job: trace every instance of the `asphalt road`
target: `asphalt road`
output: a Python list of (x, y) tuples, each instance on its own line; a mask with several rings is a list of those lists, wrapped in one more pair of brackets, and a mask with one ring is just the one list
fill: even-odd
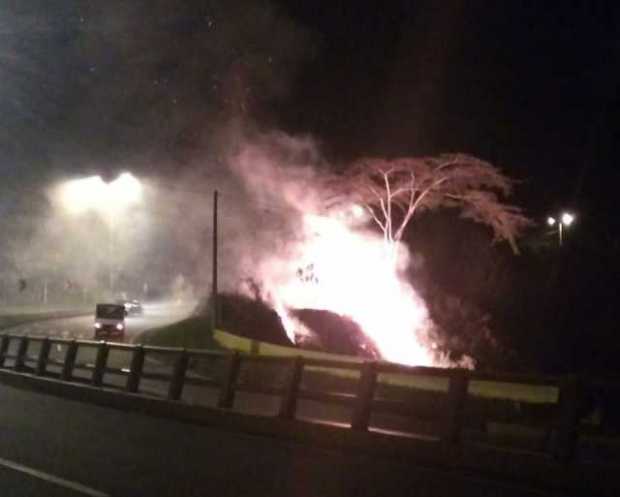
[[(56, 319), (34, 322), (3, 329), (3, 331), (16, 335), (46, 336), (90, 340), (94, 340), (94, 308), (93, 315), (71, 318)], [(194, 302), (181, 304), (173, 303), (162, 303), (144, 304), (144, 313), (140, 316), (128, 316), (125, 323), (126, 327), (124, 342), (131, 342), (145, 330), (167, 325), (178, 321), (190, 315), (194, 308)], [(129, 351), (115, 349), (110, 351), (107, 363), (107, 367), (128, 372), (131, 360), (131, 355)], [(144, 380), (142, 387), (143, 392), (159, 396), (166, 396), (168, 387), (166, 383)], [(96, 349), (92, 347), (80, 347), (76, 362), (91, 367), (95, 365)], [(170, 368), (157, 361), (148, 360), (144, 368), (153, 372), (168, 373)], [(103, 384), (124, 387), (126, 380), (126, 376), (114, 375), (107, 375)], [(66, 353), (66, 345), (54, 345), (50, 352), (50, 359), (63, 360)], [(93, 371), (77, 368), (74, 372), (74, 377), (89, 381)], [(40, 344), (31, 342), (28, 347), (27, 355), (31, 357), (37, 357)], [(47, 370), (54, 373), (60, 373), (60, 367), (50, 365)], [(9, 349), (9, 353), (16, 353), (18, 343), (14, 342)]]
[(221, 497), (230, 496), (362, 497), (396, 495), (463, 497), (468, 496), (541, 496), (539, 492), (485, 480), (469, 475), (414, 466), (410, 461), (389, 458), (371, 453), (328, 450), (262, 437), (230, 432), (87, 404), (0, 385), (0, 490), (0, 495), (25, 497), (72, 496), (172, 496), (176, 497), (214, 495)]
[[(10, 333), (83, 339), (93, 339), (93, 316), (59, 319), (21, 325), (10, 329)], [(194, 305), (145, 304), (144, 316), (127, 317), (125, 341), (130, 342), (144, 330), (168, 324), (179, 320), (191, 313)], [(440, 421), (421, 421), (413, 418), (376, 412), (372, 417), (372, 431), (424, 438), (432, 437), (441, 430)], [(351, 421), (352, 407), (336, 404), (330, 404), (300, 398), (297, 405), (296, 418), (308, 421), (348, 427)], [(272, 417), (278, 413), (281, 400), (279, 396), (246, 392), (241, 389), (235, 395), (233, 409), (242, 413)], [(103, 380), (104, 386), (125, 388), (131, 361), (131, 351), (119, 349), (111, 349), (107, 361), (107, 367), (124, 374), (106, 373)], [(187, 384), (183, 389), (182, 400), (189, 403), (209, 407), (216, 407), (219, 396), (219, 388)], [(259, 365), (258, 369), (243, 367), (240, 373), (240, 380), (260, 380), (267, 385), (275, 387), (281, 379), (285, 377), (284, 364), (273, 367)], [(73, 373), (75, 378), (87, 382), (91, 382), (96, 356), (96, 347), (80, 347), (76, 362), (86, 367), (76, 367)], [(169, 357), (151, 353), (146, 357), (144, 372), (171, 376), (173, 365)], [(139, 389), (141, 393), (158, 397), (167, 397), (170, 380), (158, 380), (142, 378)], [(187, 375), (214, 379), (224, 365), (217, 362), (206, 368), (192, 368)], [(357, 391), (354, 383), (330, 385), (333, 392), (354, 395)], [(66, 346), (56, 344), (50, 351), (50, 358), (62, 362), (66, 353)], [(302, 378), (301, 388), (312, 391), (322, 390), (326, 387), (313, 385), (309, 376), (305, 374)], [(40, 344), (31, 342), (27, 352), (28, 357), (37, 358)], [(533, 440), (524, 440), (525, 448), (538, 445), (541, 435), (537, 433)], [(60, 374), (61, 367), (50, 365), (47, 372)], [(18, 343), (13, 341), (9, 350), (10, 354), (16, 354)], [(478, 438), (485, 435), (477, 431), (467, 436)]]
[[(220, 495), (387, 495), (397, 491), (416, 489), (415, 495), (525, 495), (509, 487), (499, 490), (490, 482), (473, 481), (458, 475), (449, 476), (371, 458), (334, 453), (263, 439), (184, 425), (167, 420), (156, 420), (147, 416), (113, 410), (0, 386), (0, 457), (0, 495), (40, 495), (203, 495), (204, 491), (215, 491)], [(10, 332), (92, 339), (92, 316), (28, 324), (16, 327)], [(150, 305), (145, 308), (145, 315), (127, 320), (128, 341), (144, 330), (179, 320), (191, 312), (191, 306)], [(348, 425), (351, 409), (302, 400), (298, 404), (298, 417), (315, 422)], [(279, 407), (279, 397), (238, 392), (233, 409), (247, 414), (274, 415)], [(187, 385), (182, 398), (194, 404), (215, 406), (219, 390)], [(146, 380), (141, 385), (141, 392), (159, 396), (166, 395), (168, 382)], [(127, 351), (113, 350), (107, 363), (110, 367), (127, 369), (131, 358)], [(156, 360), (145, 363), (145, 369), (160, 372), (170, 371), (170, 365)], [(125, 376), (106, 374), (105, 384), (123, 387)], [(93, 365), (95, 348), (78, 356), (78, 362)], [(399, 430), (402, 420), (387, 421), (387, 430), (374, 428), (374, 432)], [(92, 372), (83, 370), (75, 374), (88, 381)], [(50, 352), (60, 360), (65, 352), (59, 347)], [(36, 357), (36, 349), (27, 352)], [(296, 458), (291, 467), (290, 457)]]
[[(93, 315), (74, 318), (58, 319), (29, 323), (9, 328), (4, 331), (14, 334), (23, 334), (43, 336), (52, 336), (90, 340), (94, 338), (94, 308)], [(172, 303), (154, 303), (152, 304), (144, 304), (144, 312), (142, 316), (127, 316), (126, 323), (125, 341), (130, 342), (138, 335), (145, 330), (173, 323), (182, 319), (190, 314), (194, 307), (193, 303), (176, 304)]]

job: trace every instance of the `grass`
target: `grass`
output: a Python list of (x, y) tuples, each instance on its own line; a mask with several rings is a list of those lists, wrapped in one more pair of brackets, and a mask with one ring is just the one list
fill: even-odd
[(208, 319), (199, 315), (198, 317), (190, 317), (175, 323), (169, 325), (148, 330), (137, 337), (136, 343), (159, 346), (204, 349), (218, 349), (223, 348), (214, 340), (210, 330), (210, 324)]

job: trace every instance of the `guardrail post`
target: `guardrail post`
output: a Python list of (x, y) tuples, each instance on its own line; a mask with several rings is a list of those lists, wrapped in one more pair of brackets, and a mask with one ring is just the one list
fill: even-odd
[(95, 361), (95, 365), (92, 376), (92, 384), (95, 386), (100, 386), (102, 385), (109, 352), (109, 345), (104, 341), (99, 343), (96, 357)]
[(35, 371), (35, 374), (40, 376), (45, 374), (51, 346), (50, 340), (46, 336), (41, 343)]
[(184, 349), (177, 358), (174, 365), (173, 374), (169, 385), (168, 398), (170, 400), (179, 400), (182, 394), (186, 373), (189, 363), (189, 357), (186, 351)]
[(454, 370), (449, 378), (449, 383), (447, 395), (447, 412), (442, 440), (446, 445), (450, 446), (457, 445), (460, 441), (465, 405), (468, 391), (469, 379), (466, 371), (462, 370)]
[(7, 354), (10, 342), (10, 338), (8, 335), (4, 335), (1, 337), (0, 346), (0, 367), (4, 367), (5, 365), (6, 354)]
[(19, 340), (18, 350), (14, 364), (14, 369), (17, 371), (22, 371), (25, 366), (25, 359), (28, 347), (29, 341), (28, 336), (21, 336)]
[(371, 415), (373, 398), (377, 379), (377, 367), (376, 362), (365, 362), (361, 370), (356, 399), (351, 422), (351, 429), (358, 431), (367, 431)]
[(78, 350), (78, 344), (76, 340), (72, 340), (67, 346), (67, 349), (65, 355), (64, 362), (61, 374), (61, 380), (66, 381), (71, 381), (73, 376), (73, 372)]
[(560, 387), (559, 406), (558, 433), (557, 441), (554, 452), (557, 459), (563, 462), (569, 462), (572, 458), (576, 448), (578, 425), (578, 408), (580, 384), (576, 375), (568, 375), (563, 380)]
[(144, 349), (141, 345), (138, 345), (133, 348), (129, 375), (126, 384), (126, 391), (134, 393), (138, 391), (143, 368), (145, 354)]
[(279, 417), (285, 419), (294, 419), (296, 410), (298, 393), (303, 371), (304, 364), (302, 356), (297, 356), (292, 359), (288, 373), (287, 381), (285, 385), (279, 412)]
[(219, 397), (217, 406), (220, 408), (232, 408), (234, 403), (235, 389), (240, 369), (241, 359), (240, 355), (238, 351), (233, 351), (228, 358), (225, 370), (224, 380), (219, 393)]

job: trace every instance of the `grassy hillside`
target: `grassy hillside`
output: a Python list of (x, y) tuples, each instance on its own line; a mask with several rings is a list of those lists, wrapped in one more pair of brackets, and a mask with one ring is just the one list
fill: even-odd
[(221, 348), (218, 343), (214, 340), (210, 331), (210, 323), (208, 317), (204, 316), (193, 316), (172, 324), (146, 331), (137, 337), (135, 341), (139, 343), (151, 345), (173, 347), (196, 348), (214, 349)]

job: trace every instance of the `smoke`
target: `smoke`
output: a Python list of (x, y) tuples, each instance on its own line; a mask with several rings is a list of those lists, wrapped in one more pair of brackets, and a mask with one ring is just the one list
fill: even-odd
[[(7, 52), (0, 52), (0, 70), (7, 79), (0, 106), (7, 119), (0, 137), (11, 151), (3, 165), (3, 178), (19, 178), (20, 192), (4, 192), (0, 199), (4, 237), (0, 242), (0, 300), (7, 302), (19, 296), (16, 280), (28, 279), (28, 300), (35, 302), (47, 285), (57, 294), (108, 288), (111, 277), (115, 288), (138, 292), (146, 286), (159, 292), (206, 294), (211, 282), (212, 191), (220, 190), (219, 270), (221, 291), (234, 291), (249, 278), (260, 285), (262, 294), (280, 314), (292, 339), (304, 331), (290, 311), (301, 308), (329, 310), (356, 320), (386, 358), (410, 364), (438, 364), (430, 343), (433, 325), (423, 300), (403, 275), (412, 261), (408, 248), (399, 246), (397, 266), (386, 266), (381, 238), (369, 228), (356, 205), (338, 212), (326, 211), (320, 180), (331, 168), (311, 138), (247, 131), (271, 128), (278, 118), (271, 110), (284, 106), (298, 67), (312, 52), (313, 35), (289, 19), (275, 4), (263, 1), (229, 0), (174, 2), (170, 0), (87, 2), (67, 2), (58, 15), (42, 1), (31, 8), (10, 7), (4, 15), (0, 31), (9, 40)], [(61, 207), (55, 194), (44, 195), (50, 183), (77, 176), (102, 175), (108, 180), (129, 169), (144, 185), (143, 203), (115, 212), (113, 221), (95, 212), (69, 212)], [(8, 28), (14, 18), (25, 28)], [(58, 63), (49, 66), (50, 53)], [(37, 12), (51, 12), (44, 20)]]
[[(106, 288), (110, 264), (115, 264), (119, 288), (143, 289), (144, 282), (159, 293), (181, 279), (204, 295), (211, 281), (212, 191), (217, 188), (222, 192), (221, 243), (228, 248), (241, 245), (254, 220), (230, 172), (221, 159), (234, 144), (238, 129), (248, 123), (272, 120), (271, 106), (285, 100), (299, 64), (307, 57), (312, 43), (311, 33), (293, 22), (272, 2), (240, 0), (193, 1), (151, 0), (91, 2), (36, 0), (7, 4), (0, 21), (0, 73), (3, 79), (0, 108), (5, 119), (0, 127), (0, 165), (3, 180), (0, 186), (0, 302), (40, 302), (44, 284), (57, 287), (51, 298), (73, 284), (85, 289)], [(92, 212), (70, 213), (61, 207), (55, 194), (48, 194), (51, 185), (81, 177), (101, 174), (107, 182), (124, 170), (130, 170), (145, 186), (144, 202), (114, 215), (114, 235), (110, 235), (109, 221)], [(235, 250), (222, 252), (221, 273), (236, 274)], [(19, 290), (17, 280), (27, 279), (26, 291)], [(223, 278), (224, 288), (235, 278)]]
[(311, 139), (291, 137), (279, 132), (264, 134), (243, 143), (230, 160), (230, 168), (241, 180), (255, 208), (268, 206), (271, 218), (278, 219), (283, 228), (266, 239), (254, 231), (239, 260), (242, 273), (260, 285), (262, 296), (279, 314), (291, 340), (307, 333), (291, 312), (296, 309), (317, 309), (329, 311), (354, 320), (375, 345), (384, 359), (411, 365), (448, 365), (436, 352), (432, 340), (434, 327), (425, 303), (405, 276), (412, 257), (406, 245), (398, 245), (395, 265), (387, 250), (382, 236), (371, 229), (369, 221), (361, 215), (354, 204), (336, 211), (327, 208), (325, 192), (321, 191), (321, 178), (329, 174), (329, 168)]

